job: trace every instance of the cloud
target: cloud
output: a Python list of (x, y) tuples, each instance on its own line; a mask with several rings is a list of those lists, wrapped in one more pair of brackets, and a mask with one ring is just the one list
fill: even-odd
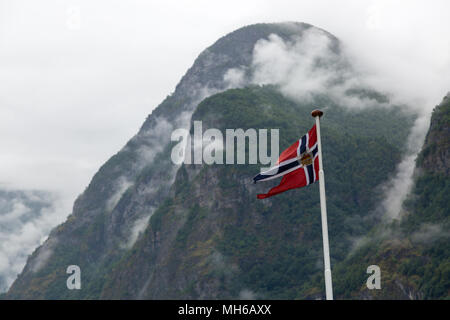
[(442, 226), (441, 225), (433, 224), (423, 224), (419, 230), (415, 232), (411, 235), (411, 239), (415, 242), (424, 243), (429, 243), (437, 240), (442, 238), (446, 238), (450, 237), (450, 232), (443, 230)]
[(339, 77), (339, 73), (336, 73), (341, 62), (338, 54), (332, 52), (330, 40), (326, 34), (316, 29), (306, 30), (302, 37), (292, 42), (287, 42), (275, 34), (270, 35), (268, 40), (263, 39), (258, 41), (255, 46), (253, 54), (252, 68), (254, 69), (253, 82), (260, 85), (269, 84), (275, 84), (280, 86), (282, 92), (297, 99), (306, 99), (311, 100), (313, 94), (320, 93)]
[(153, 207), (149, 209), (150, 213), (136, 219), (132, 227), (129, 232), (129, 236), (128, 240), (125, 245), (124, 243), (124, 248), (130, 249), (135, 244), (139, 237), (145, 230), (147, 227), (151, 217), (156, 209)]
[(301, 36), (290, 40), (284, 40), (277, 35), (273, 34), (267, 39), (262, 39), (257, 42), (253, 51), (251, 82), (259, 85), (272, 84), (278, 86), (281, 92), (287, 96), (302, 103), (313, 103), (315, 97), (325, 95), (333, 102), (345, 107), (360, 109), (368, 107), (386, 107), (386, 103), (366, 95), (359, 95), (353, 94), (356, 90), (365, 89), (372, 89), (366, 82), (364, 76), (353, 68), (346, 55), (341, 53), (341, 49), (336, 40), (320, 29), (312, 28), (304, 31)]
[[(52, 194), (33, 191), (8, 191), (0, 190), (0, 292), (5, 291), (21, 271), (29, 254), (31, 254), (37, 246), (42, 244), (46, 239), (48, 234), (55, 224), (62, 222), (61, 210), (63, 210), (63, 205)], [(44, 265), (51, 253), (49, 250), (45, 250), (38, 254), (38, 263), (33, 266), (33, 270), (37, 270)]]
[(127, 189), (133, 185), (134, 184), (125, 177), (121, 176), (115, 184), (115, 191), (113, 195), (107, 200), (106, 205), (106, 209), (109, 211), (113, 209), (117, 204), (121, 198), (124, 193), (125, 193)]
[(244, 289), (240, 291), (239, 295), (239, 299), (242, 300), (253, 300), (257, 299), (257, 295), (252, 291), (248, 289)]
[(384, 193), (384, 198), (378, 210), (380, 211), (384, 218), (390, 220), (397, 219), (401, 219), (404, 213), (403, 204), (411, 190), (414, 183), (414, 174), (416, 166), (415, 160), (423, 145), (429, 126), (429, 119), (430, 115), (422, 113), (416, 120), (410, 132), (406, 146), (406, 154), (402, 160), (398, 165), (394, 177), (382, 186)]
[(36, 273), (40, 271), (47, 263), (51, 257), (53, 253), (53, 247), (56, 245), (57, 241), (55, 238), (51, 238), (53, 239), (48, 239), (48, 241), (42, 246), (38, 249), (38, 253), (30, 267), (32, 272)]
[(245, 76), (245, 70), (242, 69), (244, 68), (229, 68), (224, 75), (224, 82), (227, 84), (228, 88), (237, 88), (245, 86), (247, 83)]

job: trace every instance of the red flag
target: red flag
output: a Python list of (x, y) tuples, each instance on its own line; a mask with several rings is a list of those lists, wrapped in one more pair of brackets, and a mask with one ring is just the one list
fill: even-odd
[(277, 162), (277, 165), (271, 168), (267, 171), (257, 175), (253, 179), (255, 183), (270, 180), (282, 176), (283, 177), (279, 185), (271, 189), (265, 194), (257, 194), (258, 199), (264, 199), (291, 189), (303, 187), (313, 183), (319, 179), (318, 148), (316, 126), (314, 125), (309, 132), (288, 148), (282, 152)]

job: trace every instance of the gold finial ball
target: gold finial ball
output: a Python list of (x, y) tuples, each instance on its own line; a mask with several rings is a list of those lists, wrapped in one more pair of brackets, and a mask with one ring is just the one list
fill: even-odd
[(320, 117), (324, 114), (323, 113), (321, 110), (316, 109), (315, 111), (314, 109), (311, 113), (312, 117)]

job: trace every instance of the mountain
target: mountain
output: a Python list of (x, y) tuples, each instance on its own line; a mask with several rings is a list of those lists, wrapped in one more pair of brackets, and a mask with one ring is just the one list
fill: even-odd
[[(410, 194), (404, 204), (405, 216), (390, 224), (382, 224), (374, 229), (366, 240), (366, 244), (354, 252), (352, 256), (337, 266), (337, 293), (346, 298), (383, 299), (450, 299), (450, 251), (448, 246), (450, 234), (450, 210), (449, 205), (450, 183), (450, 163), (449, 159), (450, 143), (450, 97), (448, 94), (434, 110), (432, 114), (430, 127), (423, 147), (416, 160), (415, 177), (414, 185)], [(368, 276), (364, 267), (374, 264), (381, 266), (382, 290), (374, 290), (368, 291), (365, 287), (365, 280)]]
[[(314, 299), (323, 297), (322, 255), (318, 185), (291, 191), (263, 201), (256, 199), (256, 193), (267, 191), (271, 184), (251, 185), (251, 178), (259, 171), (260, 165), (252, 164), (240, 165), (173, 164), (170, 154), (174, 145), (170, 138), (173, 130), (180, 128), (193, 129), (194, 121), (202, 120), (203, 129), (216, 128), (223, 132), (229, 128), (257, 129), (276, 128), (280, 130), (280, 152), (307, 131), (314, 124), (309, 112), (317, 105), (326, 106), (323, 121), (324, 165), (327, 178), (327, 192), (332, 266), (349, 265), (353, 238), (366, 236), (380, 222), (380, 218), (373, 214), (383, 195), (382, 186), (394, 172), (406, 150), (405, 142), (416, 117), (403, 106), (393, 106), (387, 97), (371, 88), (344, 86), (346, 79), (357, 76), (341, 50), (339, 40), (327, 32), (303, 23), (281, 23), (246, 26), (227, 35), (202, 52), (171, 94), (150, 114), (136, 135), (96, 173), (86, 190), (78, 197), (67, 221), (53, 230), (43, 245), (36, 249), (6, 295), (6, 299), (172, 299), (259, 298)], [(318, 58), (312, 59), (311, 70), (331, 74), (322, 85), (303, 99), (290, 95), (283, 82), (255, 83), (255, 75), (261, 75), (255, 62), (255, 48), (262, 43), (271, 42), (307, 55), (310, 50), (298, 44), (310, 36), (313, 30), (326, 38), (326, 46), (315, 47)], [(74, 264), (80, 266), (82, 274), (82, 290), (68, 290), (66, 286), (66, 267)], [(337, 281), (337, 291), (342, 298), (355, 290), (342, 287)], [(230, 70), (240, 71), (240, 81), (230, 81)]]
[[(321, 291), (322, 262), (318, 184), (298, 192), (289, 192), (266, 201), (256, 200), (256, 193), (268, 190), (268, 185), (252, 185), (251, 179), (259, 169), (259, 165), (183, 165), (179, 170), (170, 196), (151, 218), (149, 226), (134, 248), (116, 265), (101, 294), (101, 298), (187, 298), (192, 299), (249, 297), (287, 299), (320, 297)], [(396, 111), (367, 110), (359, 114), (334, 105), (323, 123), (323, 138), (330, 147), (324, 151), (325, 166), (330, 168), (327, 179), (329, 194), (330, 222), (334, 226), (330, 237), (343, 240), (332, 244), (333, 259), (342, 259), (346, 254), (349, 244), (346, 238), (347, 234), (364, 234), (369, 229), (362, 223), (378, 197), (372, 196), (379, 184), (393, 171), (402, 151), (395, 145), (407, 136), (408, 132), (400, 123), (412, 123), (412, 119)], [(201, 119), (204, 129), (213, 127), (225, 132), (225, 128), (261, 129), (271, 127), (280, 128), (280, 149), (286, 148), (298, 137), (300, 132), (306, 132), (312, 124), (310, 104), (298, 104), (284, 98), (276, 89), (268, 87), (254, 87), (243, 89), (233, 89), (206, 99), (199, 105), (193, 115), (193, 121)], [(403, 132), (391, 143), (387, 142), (394, 132)], [(364, 134), (360, 133), (363, 122), (365, 126)], [(395, 155), (384, 161), (386, 154)], [(349, 156), (349, 144), (354, 155)]]

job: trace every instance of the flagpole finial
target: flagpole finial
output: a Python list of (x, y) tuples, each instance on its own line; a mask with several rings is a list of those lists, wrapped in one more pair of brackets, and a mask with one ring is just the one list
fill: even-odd
[(312, 117), (316, 118), (317, 117), (321, 117), (323, 114), (324, 113), (320, 110), (316, 109), (317, 110), (313, 110), (311, 113)]

